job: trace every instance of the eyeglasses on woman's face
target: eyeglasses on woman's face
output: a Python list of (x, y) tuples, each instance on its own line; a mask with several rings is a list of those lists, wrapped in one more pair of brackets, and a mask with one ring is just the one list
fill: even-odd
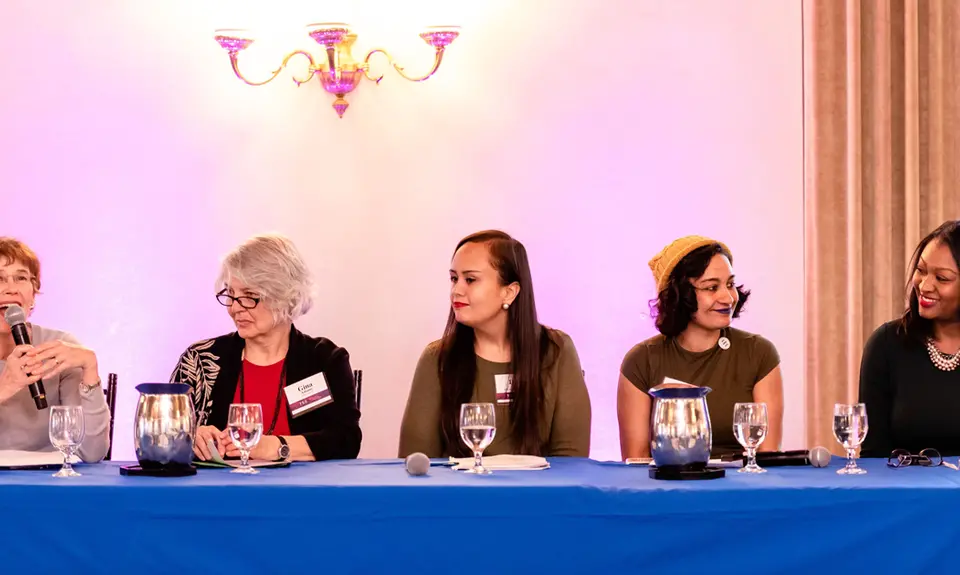
[(222, 305), (229, 308), (235, 302), (245, 309), (255, 309), (262, 299), (260, 297), (246, 296), (240, 296), (236, 297), (228, 294), (226, 289), (220, 292), (216, 295), (217, 301)]
[(8, 275), (4, 273), (0, 273), (0, 285), (12, 285), (18, 288), (24, 288), (30, 286), (33, 280), (32, 276), (26, 273), (15, 273), (11, 275)]

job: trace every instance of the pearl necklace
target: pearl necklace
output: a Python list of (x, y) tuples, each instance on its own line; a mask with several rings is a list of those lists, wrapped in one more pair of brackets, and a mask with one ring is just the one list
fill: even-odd
[(928, 339), (926, 344), (931, 360), (936, 367), (943, 371), (954, 371), (960, 364), (960, 352), (953, 354), (947, 354), (939, 350), (932, 339)]

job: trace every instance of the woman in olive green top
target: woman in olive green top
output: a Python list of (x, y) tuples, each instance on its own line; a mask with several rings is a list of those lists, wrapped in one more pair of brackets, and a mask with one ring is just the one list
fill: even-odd
[(732, 431), (734, 404), (738, 402), (761, 402), (767, 404), (768, 432), (758, 451), (778, 451), (782, 436), (783, 396), (779, 355), (773, 344), (763, 337), (730, 327), (732, 319), (738, 317), (750, 293), (734, 283), (731, 251), (722, 243), (699, 236), (689, 236), (675, 240), (649, 262), (659, 294), (650, 307), (660, 334), (634, 346), (623, 360), (618, 388), (618, 415), (623, 459), (650, 457), (651, 398), (646, 392), (670, 378), (713, 389), (706, 397), (713, 433), (713, 456), (743, 452)]
[(485, 454), (518, 454), (548, 456), (589, 456), (591, 412), (590, 403), (577, 352), (569, 336), (538, 323), (529, 264), (524, 245), (501, 231), (485, 231), (466, 237), (457, 245), (450, 270), (451, 308), (443, 338), (427, 346), (418, 363), (401, 425), (399, 452), (401, 458), (418, 451), (432, 457), (473, 455), (459, 437), (459, 416), (462, 403), (487, 402), (496, 404), (497, 434)]

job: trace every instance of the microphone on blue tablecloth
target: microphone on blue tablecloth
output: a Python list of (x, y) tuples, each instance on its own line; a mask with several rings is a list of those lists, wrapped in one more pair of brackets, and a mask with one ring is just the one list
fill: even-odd
[(405, 467), (408, 474), (412, 476), (422, 476), (427, 475), (430, 465), (430, 459), (423, 453), (419, 452), (415, 452), (406, 457), (405, 462)]
[(820, 446), (816, 446), (810, 450), (808, 456), (811, 466), (820, 468), (828, 466), (832, 456), (827, 448)]

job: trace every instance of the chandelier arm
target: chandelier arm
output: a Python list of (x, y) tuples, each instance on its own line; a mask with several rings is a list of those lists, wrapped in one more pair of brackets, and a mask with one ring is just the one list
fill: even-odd
[(280, 66), (276, 70), (271, 73), (270, 77), (262, 81), (253, 81), (249, 80), (240, 72), (238, 64), (238, 53), (234, 52), (230, 54), (231, 65), (236, 76), (245, 83), (252, 86), (262, 86), (274, 80), (287, 65), (294, 56), (301, 55), (307, 58), (310, 64), (308, 76), (302, 80), (293, 76), (293, 81), (298, 85), (309, 81), (317, 69), (315, 66), (314, 60), (311, 54), (302, 50), (298, 50), (290, 53), (284, 58)]
[(377, 48), (372, 50), (365, 56), (363, 69), (365, 76), (369, 79), (379, 83), (384, 77), (382, 74), (378, 77), (374, 77), (369, 74), (369, 62), (372, 57), (379, 53), (384, 55), (399, 75), (407, 80), (415, 82), (421, 82), (426, 80), (433, 76), (439, 68), (442, 62), (444, 51), (444, 47), (440, 46), (435, 48), (435, 56), (434, 63), (430, 71), (426, 74), (422, 76), (412, 76), (408, 75), (404, 72), (404, 68), (394, 61), (393, 57), (384, 49)]

